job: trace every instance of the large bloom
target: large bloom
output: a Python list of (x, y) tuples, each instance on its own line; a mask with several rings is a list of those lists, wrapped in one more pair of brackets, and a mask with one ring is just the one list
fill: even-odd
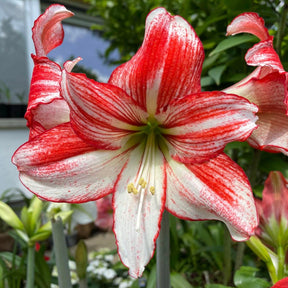
[(255, 127), (257, 107), (242, 97), (222, 92), (200, 92), (200, 78), (204, 54), (202, 45), (192, 27), (180, 16), (171, 16), (163, 7), (153, 11), (147, 16), (145, 37), (142, 46), (131, 60), (117, 68), (112, 74), (108, 84), (100, 83), (89, 79), (83, 74), (72, 73), (71, 69), (80, 59), (66, 62), (63, 69), (47, 58), (46, 54), (62, 42), (63, 34), (60, 20), (71, 15), (63, 6), (53, 5), (34, 23), (33, 38), (36, 50), (34, 74), (32, 80), (27, 118), (32, 131), (31, 138), (14, 153), (13, 160), (20, 173), (20, 178), (24, 185), (39, 197), (55, 202), (82, 202), (96, 200), (108, 194), (113, 193), (114, 229), (119, 255), (133, 277), (139, 277), (153, 254), (164, 209), (179, 217), (190, 220), (217, 219), (225, 222), (235, 240), (247, 239), (257, 225), (257, 215), (251, 190), (247, 178), (241, 168), (223, 153), (224, 146), (231, 141), (245, 141)]
[(253, 66), (258, 66), (249, 76), (238, 83), (224, 90), (227, 93), (233, 93), (246, 98), (251, 102), (257, 104), (259, 111), (257, 115), (259, 118), (257, 122), (258, 127), (251, 135), (248, 139), (248, 143), (255, 148), (270, 152), (281, 152), (288, 156), (288, 128), (287, 103), (288, 99), (287, 86), (287, 74), (284, 70), (278, 55), (273, 47), (273, 37), (269, 35), (268, 31), (264, 24), (264, 20), (255, 13), (243, 13), (236, 17), (227, 28), (227, 35), (233, 35), (244, 32), (253, 34), (258, 37), (261, 41), (248, 50), (245, 57), (247, 64)]

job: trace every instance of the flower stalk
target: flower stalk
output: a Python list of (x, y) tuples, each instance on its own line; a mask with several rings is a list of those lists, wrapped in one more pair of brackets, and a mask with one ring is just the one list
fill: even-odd
[(169, 219), (169, 213), (165, 210), (162, 217), (160, 232), (157, 241), (156, 259), (157, 275), (157, 288), (170, 288), (170, 242)]
[(34, 272), (35, 264), (35, 249), (34, 245), (29, 245), (28, 250), (27, 267), (26, 284), (26, 288), (33, 288), (34, 286), (35, 270)]
[(70, 288), (72, 287), (71, 282), (71, 278), (69, 268), (69, 261), (68, 257), (67, 248), (64, 232), (64, 227), (62, 221), (60, 217), (59, 216), (56, 220), (54, 219), (51, 220), (52, 224), (52, 230), (53, 240), (54, 250), (56, 261), (56, 265), (58, 273), (58, 277), (59, 285), (60, 288)]

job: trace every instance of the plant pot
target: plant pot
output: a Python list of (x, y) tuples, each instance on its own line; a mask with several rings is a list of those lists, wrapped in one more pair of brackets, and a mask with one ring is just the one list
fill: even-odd
[(7, 104), (1, 103), (0, 104), (0, 118), (8, 118), (9, 116), (9, 108)]

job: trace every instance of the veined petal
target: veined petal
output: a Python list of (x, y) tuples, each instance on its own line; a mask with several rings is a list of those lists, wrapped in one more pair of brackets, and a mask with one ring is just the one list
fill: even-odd
[(269, 112), (286, 113), (287, 108), (284, 102), (287, 94), (286, 79), (285, 75), (276, 71), (270, 73), (262, 78), (254, 77), (251, 78), (246, 81), (242, 81), (234, 85), (223, 90), (225, 93), (229, 93), (238, 95), (243, 97), (247, 99), (251, 102), (257, 105), (261, 113)]
[[(126, 141), (127, 137), (133, 132), (137, 131), (141, 125), (145, 124), (148, 115), (121, 89), (110, 84), (100, 83), (87, 78), (84, 74), (71, 73), (64, 69), (62, 76), (62, 85), (61, 85), (63, 96), (67, 102), (71, 111), (70, 117), (73, 128), (78, 135), (99, 149), (116, 149), (122, 146)], [(67, 62), (66, 67), (71, 68), (71, 62)]]
[(180, 98), (188, 94), (200, 92), (200, 77), (204, 55), (204, 51), (201, 42), (192, 27), (182, 18), (178, 16), (172, 16), (163, 8), (159, 8), (154, 10), (147, 16), (145, 36), (142, 46), (131, 60), (117, 68), (112, 74), (109, 83), (120, 87), (135, 99), (139, 105), (147, 110), (149, 114), (153, 114), (161, 108), (165, 106), (173, 99)]
[(256, 127), (256, 123), (257, 117), (253, 114), (257, 112), (257, 107), (241, 97), (234, 95), (221, 92), (205, 92), (191, 95), (172, 103), (162, 112), (155, 116), (163, 129), (165, 135), (166, 143), (173, 158), (182, 162), (191, 163), (198, 163), (209, 160), (223, 150), (226, 144), (232, 141), (245, 141)]
[(33, 137), (37, 135), (42, 131), (37, 129), (41, 126), (43, 131), (69, 121), (69, 108), (67, 104), (60, 94), (61, 69), (59, 65), (45, 57), (41, 57), (33, 56), (34, 64), (34, 68), (31, 82), (28, 106), (25, 116), (28, 122), (28, 126), (31, 130), (30, 133), (30, 137)]
[(259, 118), (257, 122), (259, 128), (255, 129), (247, 141), (253, 147), (262, 150), (270, 152), (280, 152), (288, 156), (288, 116), (283, 113), (271, 112), (271, 113), (268, 112), (264, 113), (259, 113), (257, 114)]
[(245, 59), (248, 65), (255, 66), (268, 66), (281, 72), (285, 71), (284, 70), (279, 57), (273, 46), (272, 40), (268, 40), (266, 41), (262, 41), (256, 44), (251, 48), (248, 50), (245, 56)]
[(62, 20), (75, 15), (70, 11), (68, 11), (63, 5), (55, 4), (48, 7), (44, 13), (36, 20), (32, 29), (32, 36), (35, 47), (36, 53), (38, 57), (46, 56), (49, 52), (61, 44), (63, 40), (64, 34), (63, 28), (61, 22)]
[(224, 153), (202, 164), (190, 165), (184, 165), (172, 160), (168, 161), (167, 170), (167, 192), (166, 209), (170, 212), (178, 217), (189, 220), (199, 220), (216, 219), (224, 222), (227, 226), (233, 239), (237, 241), (241, 241), (245, 240), (252, 235), (254, 230), (258, 224), (258, 220), (252, 192), (247, 178), (242, 169)]
[(77, 203), (95, 200), (112, 192), (114, 185), (121, 170), (128, 156), (129, 151), (124, 152), (118, 151), (95, 151), (95, 148), (84, 142), (75, 134), (69, 123), (66, 123), (49, 130), (21, 146), (15, 153), (12, 160), (17, 167), (20, 173), (20, 179), (25, 186), (36, 195), (50, 201)]
[(259, 109), (257, 115), (259, 118), (256, 123), (258, 127), (251, 135), (248, 139), (249, 144), (255, 148), (272, 152), (281, 152), (287, 155), (288, 147), (288, 134), (287, 130), (288, 124), (287, 107), (285, 103), (285, 100), (287, 96), (287, 90), (286, 77), (283, 73), (275, 72), (267, 75), (262, 78), (251, 78), (246, 83), (242, 82), (232, 86), (224, 90), (225, 92), (239, 95), (258, 105)]
[[(129, 274), (136, 278), (142, 275), (145, 266), (149, 261), (153, 255), (155, 247), (155, 243), (159, 233), (160, 225), (165, 202), (166, 179), (165, 166), (165, 161), (161, 152), (157, 149), (155, 157), (155, 167), (148, 167), (154, 172), (155, 182), (155, 194), (153, 195), (146, 189), (136, 195), (132, 193), (127, 192), (128, 185), (135, 180), (139, 171), (144, 150), (142, 144), (132, 152), (125, 168), (121, 174), (115, 188), (115, 192), (113, 196), (114, 220), (114, 231), (116, 238), (116, 242), (121, 260), (125, 266), (129, 267)], [(141, 197), (143, 197), (143, 201), (142, 206), (140, 205)], [(138, 207), (141, 207), (139, 215)]]
[(227, 30), (227, 35), (233, 35), (241, 33), (249, 33), (254, 35), (258, 37), (261, 41), (269, 39), (271, 37), (269, 34), (268, 30), (265, 26), (265, 23), (263, 19), (257, 13), (251, 12), (247, 12), (249, 13), (243, 13), (233, 19), (233, 21), (228, 25)]

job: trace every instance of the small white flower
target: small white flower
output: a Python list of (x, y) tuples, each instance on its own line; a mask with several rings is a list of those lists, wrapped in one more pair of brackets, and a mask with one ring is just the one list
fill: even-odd
[(105, 261), (112, 263), (114, 259), (114, 256), (110, 254), (111, 255), (105, 255), (104, 258)]
[(103, 276), (107, 279), (110, 280), (114, 278), (117, 274), (113, 269), (108, 269), (104, 272)]
[(119, 285), (123, 280), (123, 278), (122, 277), (118, 277), (114, 279), (113, 282), (114, 285)]
[(131, 281), (125, 281), (120, 283), (119, 288), (127, 288), (131, 287), (131, 286), (133, 282), (134, 281), (129, 280)]
[(76, 262), (74, 261), (69, 260), (68, 265), (69, 263), (69, 268), (72, 270), (76, 270)]

